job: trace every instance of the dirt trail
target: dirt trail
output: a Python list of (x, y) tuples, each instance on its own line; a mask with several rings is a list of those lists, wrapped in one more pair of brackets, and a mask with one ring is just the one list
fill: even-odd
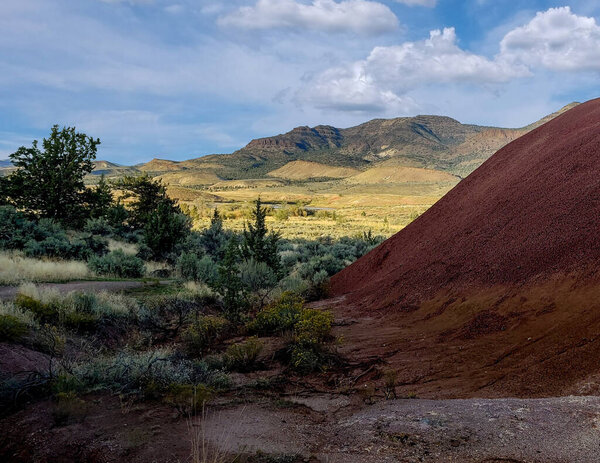
[[(62, 293), (74, 291), (121, 291), (129, 289), (141, 287), (149, 283), (139, 281), (78, 281), (80, 282), (57, 283), (44, 283), (38, 284), (39, 287), (49, 289), (55, 289)], [(0, 300), (9, 300), (15, 297), (18, 290), (18, 286), (0, 286)], [(165, 281), (161, 281), (160, 284), (165, 284)]]
[[(278, 457), (268, 461), (347, 463), (390, 463), (395, 462), (456, 463), (597, 463), (600, 446), (600, 397), (572, 397), (537, 399), (398, 400), (382, 401), (372, 405), (357, 403), (355, 397), (315, 394), (288, 398), (302, 405), (283, 407), (270, 400), (210, 408), (205, 418), (204, 431), (206, 442), (233, 455), (260, 451)], [(95, 407), (83, 421), (62, 427), (53, 426), (48, 404), (40, 404), (12, 416), (0, 423), (0, 458), (9, 458), (2, 461), (54, 461), (59, 456), (87, 461), (110, 462), (185, 462), (189, 456), (190, 421), (174, 416), (172, 409), (162, 406), (128, 408), (110, 396), (87, 401)], [(190, 424), (201, 433), (201, 417), (196, 417)], [(301, 457), (293, 460), (282, 455)]]

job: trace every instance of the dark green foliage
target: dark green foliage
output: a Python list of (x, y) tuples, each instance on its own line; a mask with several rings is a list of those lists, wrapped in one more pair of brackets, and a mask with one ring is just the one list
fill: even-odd
[(145, 270), (143, 261), (136, 256), (129, 255), (125, 254), (122, 250), (118, 249), (103, 256), (95, 256), (89, 259), (88, 264), (89, 268), (97, 274), (115, 276), (123, 278), (138, 278), (143, 276)]
[(213, 284), (217, 277), (217, 266), (208, 255), (200, 258), (194, 253), (182, 253), (177, 262), (177, 271), (180, 277), (186, 280), (195, 281), (200, 281), (210, 285)]
[(243, 257), (247, 260), (251, 258), (258, 262), (264, 262), (275, 271), (279, 271), (280, 267), (277, 245), (280, 238), (278, 234), (268, 231), (265, 221), (266, 213), (266, 209), (262, 207), (260, 196), (255, 202), (255, 206), (252, 213), (253, 223), (248, 223), (243, 233), (242, 252)]
[(36, 224), (28, 219), (22, 212), (18, 212), (13, 206), (0, 206), (0, 249), (22, 249), (26, 243), (36, 235), (37, 231)]
[(234, 234), (226, 246), (224, 259), (219, 263), (218, 270), (218, 277), (214, 284), (214, 288), (222, 296), (226, 317), (233, 321), (239, 321), (246, 306), (245, 295), (245, 290), (240, 277), (237, 266), (241, 258), (240, 247), (237, 239)]
[(163, 259), (170, 258), (176, 247), (184, 241), (190, 230), (191, 226), (190, 220), (184, 214), (180, 213), (179, 208), (175, 206), (169, 201), (165, 201), (160, 202), (155, 210), (148, 216), (146, 224), (144, 228), (144, 241), (152, 253), (152, 257), (156, 259)]
[(12, 342), (17, 341), (27, 334), (29, 330), (28, 326), (17, 318), (11, 315), (0, 315), (0, 342)]
[(132, 201), (128, 204), (129, 212), (129, 221), (132, 226), (139, 229), (143, 229), (149, 217), (154, 211), (158, 209), (159, 204), (163, 202), (169, 202), (173, 205), (173, 201), (167, 196), (166, 187), (159, 181), (154, 181), (147, 173), (139, 176), (126, 176), (115, 183), (115, 187), (123, 191), (124, 194), (123, 199), (129, 199)]
[(124, 199), (132, 199), (129, 208), (128, 223), (135, 229), (144, 230), (144, 243), (150, 252), (148, 257), (156, 259), (167, 259), (174, 260), (173, 255), (177, 246), (183, 244), (190, 231), (191, 225), (189, 218), (184, 215), (172, 199), (168, 197), (165, 186), (159, 181), (153, 180), (149, 175), (145, 174), (137, 177), (126, 176), (116, 183), (116, 187), (124, 191)]
[(86, 222), (84, 226), (84, 231), (93, 235), (104, 236), (110, 236), (114, 234), (114, 229), (106, 218), (102, 217), (101, 218), (89, 219)]
[(215, 207), (211, 221), (211, 225), (200, 233), (198, 244), (204, 248), (205, 252), (216, 260), (223, 259), (226, 246), (232, 235), (231, 232), (224, 230), (223, 227), (222, 219), (217, 209)]
[(95, 188), (87, 190), (88, 196), (89, 217), (94, 218), (105, 218), (111, 208), (114, 204), (111, 188), (108, 182), (106, 182), (104, 174), (102, 174), (98, 183)]
[(80, 224), (87, 213), (86, 209), (89, 196), (84, 184), (84, 177), (92, 171), (97, 148), (100, 141), (77, 132), (75, 128), (64, 128), (60, 130), (56, 124), (52, 129), (50, 137), (42, 141), (43, 151), (39, 147), (35, 140), (30, 148), (22, 147), (10, 156), (12, 162), (18, 169), (8, 177), (6, 188), (11, 202), (19, 208), (36, 214), (41, 217), (51, 218), (72, 225)]

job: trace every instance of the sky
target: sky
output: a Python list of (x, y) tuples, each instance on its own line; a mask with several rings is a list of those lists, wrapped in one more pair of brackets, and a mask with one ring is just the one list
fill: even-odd
[(372, 119), (431, 114), (448, 115), (464, 123), (510, 127), (524, 126), (573, 101), (584, 101), (600, 96), (600, 3), (596, 0), (547, 1), (540, 0), (182, 0), (0, 0), (0, 160), (20, 147), (48, 135), (52, 125), (71, 126), (101, 140), (97, 157), (122, 164), (141, 163), (155, 157), (180, 160), (216, 153), (230, 153), (254, 139), (286, 132), (297, 126), (326, 124), (346, 128)]

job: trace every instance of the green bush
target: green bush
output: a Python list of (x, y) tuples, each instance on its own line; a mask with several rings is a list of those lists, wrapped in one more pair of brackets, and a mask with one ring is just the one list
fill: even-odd
[(303, 310), (304, 300), (296, 294), (289, 292), (285, 292), (278, 300), (257, 314), (256, 318), (247, 324), (249, 331), (255, 333), (265, 335), (280, 333), (286, 331), (292, 330), (301, 317)]
[(229, 329), (229, 322), (223, 318), (212, 316), (199, 316), (193, 323), (189, 325), (183, 333), (182, 338), (186, 351), (188, 355), (198, 357), (202, 355), (211, 347), (218, 342)]
[(259, 355), (263, 348), (263, 343), (255, 337), (253, 337), (242, 343), (234, 344), (228, 347), (223, 358), (228, 369), (243, 372), (252, 370), (255, 365)]
[(194, 253), (187, 253), (183, 252), (179, 258), (176, 265), (179, 276), (184, 279), (190, 281), (197, 281), (209, 284), (213, 283), (217, 277), (217, 266), (208, 255), (200, 258)]
[(318, 351), (311, 347), (307, 347), (299, 345), (292, 345), (290, 351), (290, 357), (289, 362), (291, 367), (295, 370), (301, 373), (306, 374), (319, 370), (322, 366), (323, 362), (323, 358)]
[(118, 249), (109, 253), (104, 256), (94, 256), (88, 260), (88, 267), (97, 274), (114, 276), (124, 278), (138, 278), (143, 276), (145, 272), (144, 262), (138, 257), (125, 254), (122, 250)]
[(21, 293), (18, 293), (13, 304), (19, 308), (32, 313), (37, 320), (43, 323), (57, 323), (59, 319), (59, 308), (54, 302), (44, 303), (29, 296)]
[(313, 346), (325, 342), (330, 335), (333, 321), (333, 315), (329, 312), (312, 309), (304, 309), (299, 320), (294, 327), (294, 337), (297, 344), (305, 346)]
[(24, 336), (28, 333), (29, 329), (28, 325), (23, 322), (16, 317), (11, 315), (0, 315), (0, 342), (7, 341), (12, 342), (20, 340)]

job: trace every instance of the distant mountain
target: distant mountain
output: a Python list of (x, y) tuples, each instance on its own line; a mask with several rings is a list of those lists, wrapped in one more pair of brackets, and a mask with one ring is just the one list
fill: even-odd
[(211, 165), (217, 175), (225, 179), (264, 178), (267, 174), (271, 175), (289, 162), (304, 161), (339, 167), (346, 167), (364, 170), (373, 167), (410, 167), (442, 171), (462, 177), (466, 176), (499, 149), (519, 137), (577, 105), (573, 103), (527, 127), (512, 129), (463, 124), (453, 118), (442, 116), (421, 116), (390, 119), (376, 119), (355, 127), (340, 129), (331, 126), (299, 127), (285, 134), (253, 140), (246, 146), (230, 155), (212, 155), (190, 161), (197, 169)]

